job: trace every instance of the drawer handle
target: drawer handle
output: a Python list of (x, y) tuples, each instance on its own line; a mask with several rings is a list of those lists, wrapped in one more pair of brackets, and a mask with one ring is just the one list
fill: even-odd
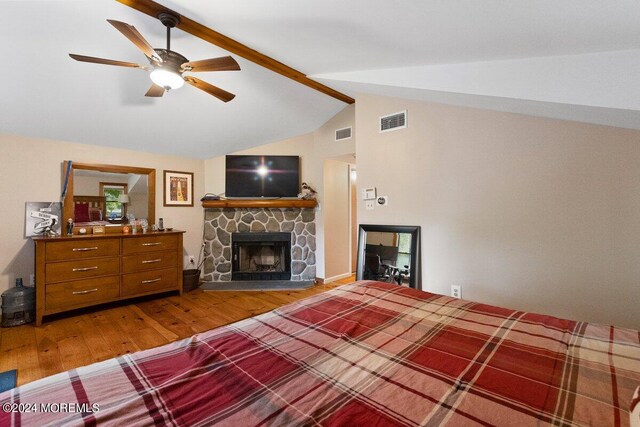
[(156, 259), (152, 260), (144, 260), (143, 259), (142, 264), (147, 264), (160, 262), (163, 260), (159, 259)]
[(89, 251), (96, 250), (99, 248), (97, 247), (84, 247), (80, 248), (73, 248), (72, 251), (77, 252)]
[(161, 281), (161, 278), (155, 278), (157, 279), (145, 280), (141, 281), (142, 284), (147, 284), (156, 282)]
[(151, 243), (143, 243), (142, 246), (156, 246), (161, 244), (161, 242), (155, 242)]
[(92, 266), (94, 267), (77, 268), (73, 268), (72, 271), (75, 272), (82, 272), (91, 270), (95, 270), (98, 269), (98, 266)]
[(74, 295), (81, 295), (96, 292), (98, 291), (98, 288), (95, 288), (93, 289), (81, 291), (75, 291), (71, 293)]

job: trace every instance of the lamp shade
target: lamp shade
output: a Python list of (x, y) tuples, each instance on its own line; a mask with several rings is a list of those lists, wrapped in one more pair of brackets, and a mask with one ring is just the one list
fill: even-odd
[(157, 68), (150, 73), (150, 77), (153, 82), (157, 85), (166, 89), (177, 89), (183, 86), (184, 80), (178, 73), (162, 68)]
[(128, 194), (120, 194), (118, 197), (118, 202), (123, 203), (129, 203), (129, 198)]

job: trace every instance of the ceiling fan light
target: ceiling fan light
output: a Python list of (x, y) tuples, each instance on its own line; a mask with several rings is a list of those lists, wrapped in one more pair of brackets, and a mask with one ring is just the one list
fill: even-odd
[(184, 85), (184, 79), (178, 74), (174, 72), (161, 68), (157, 68), (150, 73), (150, 77), (153, 83), (166, 89), (178, 89)]

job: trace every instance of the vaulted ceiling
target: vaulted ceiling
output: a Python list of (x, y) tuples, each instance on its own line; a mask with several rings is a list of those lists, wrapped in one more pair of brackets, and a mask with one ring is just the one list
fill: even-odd
[[(423, 1), (381, 0), (281, 0), (273, 3), (260, 0), (173, 0), (160, 3), (351, 96), (364, 92), (640, 129), (640, 1), (548, 0), (506, 1), (498, 0)], [(236, 99), (226, 104), (192, 87), (182, 87), (159, 99), (143, 97), (150, 84), (147, 71), (80, 63), (68, 58), (69, 52), (141, 63), (147, 60), (132, 44), (105, 21), (111, 18), (133, 24), (154, 47), (165, 46), (165, 28), (156, 20), (113, 0), (35, 1), (1, 1), (0, 54), (4, 60), (0, 98), (0, 132), (204, 158), (311, 132), (347, 105), (235, 55), (243, 71), (199, 73), (200, 78), (236, 94)], [(177, 29), (172, 32), (172, 48), (192, 60), (228, 55), (224, 50)]]

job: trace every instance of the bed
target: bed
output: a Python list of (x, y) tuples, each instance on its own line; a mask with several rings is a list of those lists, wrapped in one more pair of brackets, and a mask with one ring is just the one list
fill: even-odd
[(106, 210), (106, 198), (103, 196), (73, 196), (74, 206), (74, 220), (76, 226), (83, 226), (106, 225), (110, 224), (107, 219)]
[(0, 404), (23, 413), (0, 411), (0, 425), (174, 425), (354, 425), (375, 426), (400, 425), (592, 425), (601, 426), (628, 425), (634, 391), (640, 383), (640, 332), (523, 312), (437, 295), (387, 283), (360, 280), (285, 306), (276, 310), (170, 344), (61, 373), (0, 394)]

